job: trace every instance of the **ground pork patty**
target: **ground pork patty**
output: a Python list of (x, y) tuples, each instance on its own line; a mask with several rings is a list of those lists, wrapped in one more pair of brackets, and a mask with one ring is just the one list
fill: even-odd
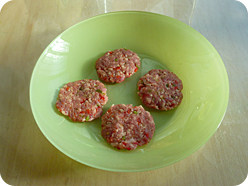
[(173, 73), (167, 70), (161, 69), (154, 69), (152, 70), (151, 70), (146, 74), (142, 77), (140, 79), (137, 84), (138, 88), (138, 94), (144, 105), (148, 107), (153, 108), (159, 110), (170, 110), (176, 107), (180, 104), (183, 97), (183, 95), (181, 91), (183, 88), (182, 81)]
[(155, 130), (155, 126), (154, 121), (150, 113), (144, 110), (143, 106), (136, 106), (120, 104), (118, 105), (113, 105), (102, 117), (102, 128), (101, 135), (106, 139), (109, 144), (118, 149), (123, 149), (132, 150), (136, 149), (137, 146), (141, 146), (149, 143), (153, 136)]
[(119, 83), (123, 81), (127, 78), (133, 75), (139, 69), (140, 65), (140, 59), (137, 54), (127, 49), (117, 49), (113, 51), (110, 51), (106, 53), (96, 61), (96, 67), (97, 73), (100, 79), (106, 82), (115, 83)]
[(64, 115), (68, 116), (74, 121), (84, 122), (85, 121), (91, 121), (101, 116), (102, 110), (102, 106), (105, 105), (108, 100), (107, 93), (106, 95), (107, 90), (104, 85), (104, 84), (97, 80), (85, 79), (84, 80), (74, 81), (76, 82), (71, 82), (62, 87), (59, 92), (58, 99), (56, 103), (56, 106), (59, 111)]

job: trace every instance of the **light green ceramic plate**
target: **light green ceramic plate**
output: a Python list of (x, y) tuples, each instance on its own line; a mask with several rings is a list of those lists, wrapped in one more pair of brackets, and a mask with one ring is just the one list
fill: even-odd
[[(39, 59), (32, 74), (30, 89), (30, 100), (33, 113), (38, 126), (49, 141), (62, 152), (73, 159), (84, 164), (101, 169), (115, 171), (144, 171), (159, 168), (171, 164), (188, 156), (201, 147), (215, 132), (221, 122), (227, 108), (229, 93), (229, 87), (227, 74), (221, 58), (213, 46), (198, 32), (180, 21), (161, 15), (144, 12), (115, 12), (97, 16), (81, 22), (70, 28), (57, 37), (45, 50)], [(106, 143), (101, 136), (101, 119), (86, 123), (73, 123), (56, 110), (55, 105), (59, 89), (66, 83), (77, 80), (89, 78), (98, 79), (95, 69), (95, 61), (108, 50), (113, 50), (119, 48), (129, 48), (140, 55), (142, 63), (141, 68), (136, 74), (119, 84), (107, 85), (109, 100), (104, 108), (104, 112), (113, 104), (127, 104), (140, 105), (141, 103), (136, 93), (136, 85), (139, 78), (151, 69), (158, 68), (166, 68), (177, 74), (182, 80), (184, 87), (183, 91), (184, 97), (182, 103), (177, 109), (168, 112), (149, 110), (154, 118), (156, 126), (156, 130), (153, 138), (149, 144), (130, 152), (116, 150)]]

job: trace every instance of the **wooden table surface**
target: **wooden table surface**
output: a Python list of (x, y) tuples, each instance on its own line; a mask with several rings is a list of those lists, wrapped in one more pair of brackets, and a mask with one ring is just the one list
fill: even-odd
[[(13, 0), (5, 5), (0, 14), (0, 137), (0, 172), (3, 179), (11, 185), (114, 185), (133, 185), (137, 186), (156, 185), (217, 185), (236, 185), (242, 183), (248, 172), (248, 121), (246, 117), (248, 110), (248, 12), (242, 4), (234, 0), (118, 0)], [(37, 126), (32, 115), (29, 102), (29, 82), (33, 68), (38, 58), (47, 45), (60, 33), (75, 23), (101, 13), (117, 10), (142, 10), (155, 12), (171, 16), (188, 24), (200, 32), (214, 45), (224, 61), (228, 73), (230, 84), (230, 96), (228, 108), (224, 119), (218, 130), (204, 146), (194, 154), (183, 160), (170, 166), (148, 172), (122, 173), (103, 171), (80, 164), (64, 155), (48, 142)]]

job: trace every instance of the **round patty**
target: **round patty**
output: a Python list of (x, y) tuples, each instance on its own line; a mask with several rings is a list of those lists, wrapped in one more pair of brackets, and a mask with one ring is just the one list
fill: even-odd
[(140, 60), (137, 54), (127, 49), (116, 49), (116, 50), (105, 53), (104, 56), (100, 57), (96, 62), (96, 67), (97, 73), (100, 79), (106, 82), (115, 83), (119, 83), (123, 81), (127, 78), (133, 75), (139, 69), (140, 65)]
[(113, 105), (102, 117), (102, 130), (101, 134), (107, 141), (109, 143), (114, 147), (118, 149), (123, 149), (132, 150), (136, 149), (137, 146), (141, 146), (147, 144), (152, 138), (155, 130), (155, 126), (154, 121), (150, 113), (144, 110), (143, 106), (136, 106), (120, 104), (118, 105)]
[(176, 107), (180, 104), (183, 97), (183, 95), (181, 91), (183, 88), (182, 81), (173, 73), (167, 70), (158, 69), (155, 69), (151, 70), (146, 74), (143, 77), (142, 76), (138, 82), (138, 94), (144, 105), (148, 107), (153, 108), (159, 110), (170, 110)]
[(106, 93), (107, 89), (105, 88), (104, 84), (97, 80), (85, 79), (84, 80), (74, 81), (76, 82), (71, 82), (67, 84), (60, 89), (57, 102), (56, 101), (56, 106), (59, 111), (64, 115), (68, 116), (74, 121), (84, 122), (85, 121), (91, 121), (101, 116), (102, 110), (102, 106), (105, 105), (108, 100), (107, 94)]

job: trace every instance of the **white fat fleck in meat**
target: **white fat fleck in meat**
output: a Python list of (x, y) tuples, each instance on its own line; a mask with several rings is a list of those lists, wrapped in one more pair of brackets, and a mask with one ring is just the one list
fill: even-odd
[(151, 97), (147, 97), (145, 98), (148, 103), (151, 103), (152, 99)]
[(68, 111), (62, 110), (61, 113), (65, 115), (68, 115)]

